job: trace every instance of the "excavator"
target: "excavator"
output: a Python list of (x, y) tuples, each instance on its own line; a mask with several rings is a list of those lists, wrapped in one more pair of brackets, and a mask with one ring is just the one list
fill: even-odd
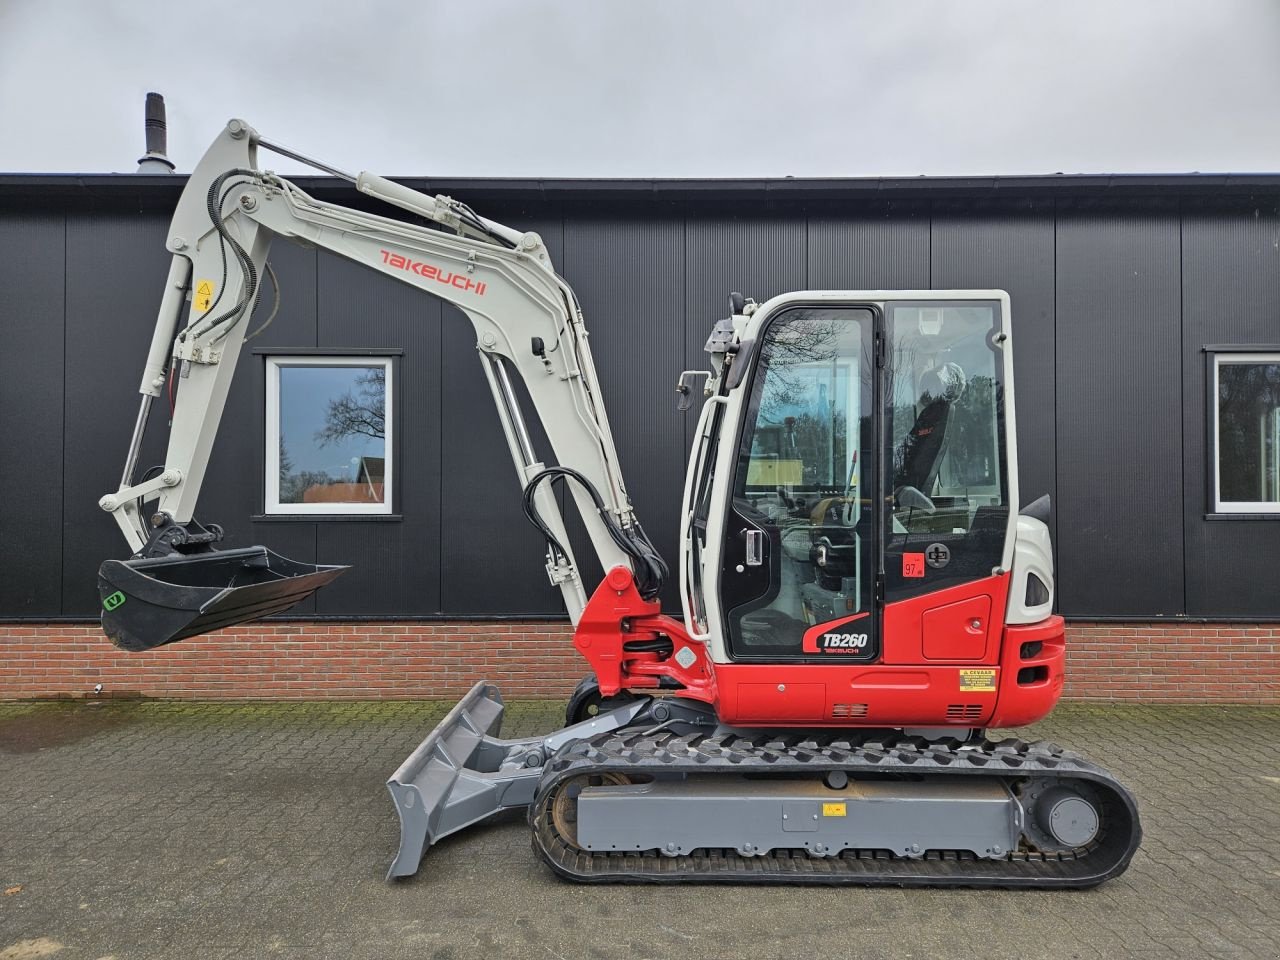
[[(99, 501), (124, 533), (131, 558), (105, 560), (98, 575), (104, 633), (123, 650), (142, 651), (284, 611), (348, 569), (292, 561), (262, 546), (222, 548), (223, 528), (194, 514), (239, 355), (264, 287), (275, 237), (321, 248), (456, 306), (475, 329), (477, 352), (517, 474), (525, 514), (546, 540), (545, 568), (574, 626), (572, 643), (590, 669), (568, 702), (565, 727), (544, 736), (502, 739), (503, 696), (491, 682), (478, 681), (387, 781), (402, 833), (388, 879), (416, 874), (431, 844), (505, 810), (526, 809), (535, 852), (556, 874), (576, 882), (729, 882), (1055, 888), (1091, 887), (1125, 871), (1142, 837), (1136, 799), (1113, 775), (1051, 742), (987, 739), (986, 730), (1028, 725), (1049, 714), (1064, 689), (1064, 620), (1056, 614), (1047, 498), (1019, 503), (1010, 302), (1002, 290), (794, 291), (758, 303), (734, 292), (706, 342), (707, 369), (679, 374), (677, 405), (699, 408), (680, 509), (679, 615), (663, 612), (662, 591), (672, 572), (646, 535), (628, 498), (579, 303), (539, 236), (486, 219), (461, 200), (427, 194), (371, 173), (350, 174), (267, 139), (241, 120), (231, 120), (198, 163), (178, 201), (166, 242), (172, 257), (141, 382), (141, 402), (118, 489)], [(351, 182), (385, 216), (317, 199), (257, 162), (260, 150), (279, 154)], [(139, 452), (154, 398), (176, 391), (165, 463), (137, 476)], [(560, 504), (574, 505), (605, 576), (588, 591)], [(551, 449), (537, 450), (525, 415), (533, 410)]]

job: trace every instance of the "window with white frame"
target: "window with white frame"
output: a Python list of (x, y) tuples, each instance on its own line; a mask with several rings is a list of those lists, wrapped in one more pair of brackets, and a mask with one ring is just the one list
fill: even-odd
[(1218, 513), (1280, 513), (1280, 352), (1240, 353), (1213, 353), (1212, 371), (1214, 511)]
[(266, 360), (266, 513), (315, 515), (388, 514), (392, 512), (393, 364), (389, 358), (323, 356), (319, 357), (271, 357)]

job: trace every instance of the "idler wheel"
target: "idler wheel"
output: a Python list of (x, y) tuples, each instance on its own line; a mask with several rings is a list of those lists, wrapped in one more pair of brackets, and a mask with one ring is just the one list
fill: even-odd
[(580, 849), (577, 837), (578, 807), (578, 799), (583, 789), (588, 786), (625, 785), (631, 781), (626, 775), (618, 773), (600, 773), (598, 774), (585, 774), (571, 778), (560, 785), (552, 802), (550, 810), (550, 819), (555, 830), (568, 844)]

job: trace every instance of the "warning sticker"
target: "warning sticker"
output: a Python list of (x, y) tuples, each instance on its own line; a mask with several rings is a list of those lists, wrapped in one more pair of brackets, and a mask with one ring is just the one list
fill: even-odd
[(847, 813), (845, 802), (824, 802), (822, 805), (822, 815), (825, 817), (845, 817)]
[(211, 308), (215, 290), (215, 285), (213, 281), (206, 279), (197, 280), (193, 297), (193, 306), (195, 310), (201, 313), (207, 312)]
[(902, 553), (902, 576), (905, 578), (923, 578), (925, 575), (926, 558), (924, 553)]
[(983, 692), (994, 692), (996, 688), (996, 671), (992, 669), (961, 669), (959, 673), (959, 686), (962, 691)]

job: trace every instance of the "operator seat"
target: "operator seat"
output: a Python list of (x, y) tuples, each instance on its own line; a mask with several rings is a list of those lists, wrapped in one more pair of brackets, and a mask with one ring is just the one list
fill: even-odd
[(938, 475), (947, 437), (947, 430), (953, 406), (963, 393), (966, 382), (963, 371), (956, 363), (948, 363), (927, 372), (921, 377), (917, 387), (922, 404), (911, 429), (899, 445), (899, 455), (895, 458), (901, 465), (895, 473), (893, 486), (895, 490), (909, 485), (928, 496)]

